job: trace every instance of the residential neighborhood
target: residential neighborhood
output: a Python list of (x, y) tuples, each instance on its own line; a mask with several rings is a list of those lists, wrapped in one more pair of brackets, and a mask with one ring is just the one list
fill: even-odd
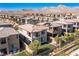
[(76, 7), (71, 8), (71, 7), (63, 5), (58, 5), (54, 7), (50, 7), (44, 8), (45, 7), (38, 9), (40, 8), (34, 9), (21, 9), (19, 10), (20, 9), (14, 10), (1, 10), (0, 13), (0, 56), (79, 56), (79, 7), (76, 8)]

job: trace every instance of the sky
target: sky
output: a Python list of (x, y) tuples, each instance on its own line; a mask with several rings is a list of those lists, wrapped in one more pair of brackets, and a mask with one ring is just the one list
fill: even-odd
[(23, 9), (37, 9), (45, 7), (55, 7), (59, 5), (64, 5), (70, 7), (78, 7), (79, 5), (79, 3), (0, 3), (0, 10), (4, 10), (4, 9), (8, 10), (12, 10)]

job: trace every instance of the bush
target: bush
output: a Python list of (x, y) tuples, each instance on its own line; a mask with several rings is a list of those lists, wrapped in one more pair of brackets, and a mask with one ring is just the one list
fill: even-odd
[(58, 43), (59, 44), (61, 40), (61, 39), (62, 38), (57, 35), (55, 38), (56, 43)]
[(78, 35), (79, 35), (79, 31), (77, 30), (75, 30), (75, 34)]
[(49, 44), (45, 44), (41, 46), (37, 49), (49, 48), (49, 49), (53, 48), (53, 45)]
[(62, 40), (65, 42), (68, 42), (69, 41), (69, 37), (68, 36), (64, 36)]
[(38, 49), (41, 45), (41, 44), (38, 40), (34, 40), (29, 46), (29, 48), (33, 51), (32, 55), (36, 55), (38, 51)]
[(53, 50), (54, 48), (55, 47), (50, 44), (46, 44), (41, 46), (40, 46), (38, 50), (38, 54), (43, 52), (47, 50)]
[(72, 33), (70, 34), (69, 34), (65, 36), (64, 37), (63, 41), (66, 42), (67, 42), (74, 39), (75, 37), (76, 36)]
[(33, 52), (32, 55), (36, 55), (47, 50), (53, 49), (55, 47), (50, 44), (47, 44), (41, 45), (39, 41), (38, 40), (34, 40), (29, 46), (30, 49), (34, 51)]
[(15, 55), (17, 56), (27, 56), (31, 55), (27, 52), (21, 52), (17, 54)]
[(74, 39), (75, 37), (76, 36), (72, 33), (71, 35), (70, 33), (69, 39)]
[(33, 50), (37, 50), (40, 45), (41, 45), (39, 41), (38, 40), (34, 40), (29, 46), (30, 49)]

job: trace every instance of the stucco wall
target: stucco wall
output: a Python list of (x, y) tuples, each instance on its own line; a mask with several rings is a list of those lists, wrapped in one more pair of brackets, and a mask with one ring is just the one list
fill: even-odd
[(11, 35), (13, 36), (9, 36), (8, 42), (10, 51), (12, 49), (12, 45), (14, 45), (18, 50), (20, 48), (19, 39), (18, 35)]

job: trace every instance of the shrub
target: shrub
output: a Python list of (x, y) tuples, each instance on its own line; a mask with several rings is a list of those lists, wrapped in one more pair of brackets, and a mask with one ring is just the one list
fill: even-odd
[(75, 37), (76, 36), (72, 33), (70, 34), (66, 34), (68, 35), (64, 36), (63, 41), (66, 42), (67, 42), (74, 39)]
[(40, 46), (38, 50), (38, 54), (47, 50), (51, 50), (49, 49), (53, 50), (55, 47), (53, 45), (49, 44), (45, 44), (45, 45)]
[(34, 40), (29, 46), (30, 49), (33, 50), (37, 50), (40, 45), (41, 45), (39, 41), (38, 40)]
[(29, 46), (30, 49), (33, 50), (33, 53), (31, 54), (36, 55), (38, 51), (38, 49), (41, 45), (39, 41), (38, 40), (34, 40)]
[(63, 37), (65, 38), (61, 39), (65, 42), (67, 42), (69, 38), (66, 36)]
[(55, 38), (56, 43), (58, 43), (59, 44), (61, 40), (61, 39), (62, 38), (57, 35)]
[(27, 52), (21, 52), (17, 54), (15, 55), (17, 56), (27, 56), (31, 55)]
[(75, 30), (75, 34), (78, 35), (79, 35), (79, 31), (77, 30)]
[(29, 47), (32, 51), (33, 49), (33, 51), (32, 55), (36, 55), (47, 50), (50, 50), (51, 48), (51, 50), (55, 47), (53, 45), (49, 44), (47, 44), (41, 45), (39, 41), (35, 40), (29, 45)]
[(76, 36), (72, 33), (71, 35), (70, 33), (69, 39), (74, 39), (75, 37)]
[(45, 44), (41, 46), (40, 45), (39, 49), (48, 48), (50, 49), (53, 48), (53, 45), (49, 44)]

